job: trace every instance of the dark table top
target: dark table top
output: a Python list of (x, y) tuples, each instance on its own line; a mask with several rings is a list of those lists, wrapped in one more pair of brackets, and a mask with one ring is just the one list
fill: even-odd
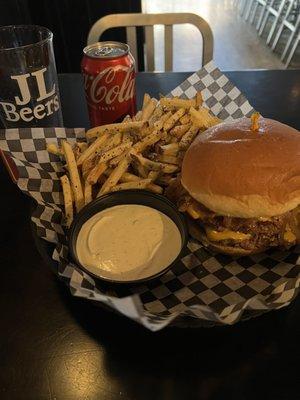
[[(125, 318), (104, 310), (84, 300), (72, 297), (67, 288), (59, 282), (47, 264), (38, 253), (30, 229), (30, 202), (9, 179), (2, 165), (0, 169), (1, 194), (0, 198), (1, 212), (0, 260), (1, 276), (0, 305), (0, 399), (80, 399), (123, 400), (166, 399), (293, 399), (299, 397), (299, 376), (300, 298), (296, 299), (291, 306), (230, 327), (217, 327), (209, 329), (193, 329), (168, 328), (155, 334)], [(245, 93), (252, 105), (264, 115), (279, 119), (300, 129), (300, 92), (299, 71), (246, 71), (226, 73), (230, 79)], [(81, 79), (79, 75), (60, 75), (61, 94), (66, 127), (88, 126)], [(156, 96), (160, 93), (167, 93), (187, 77), (188, 73), (144, 74), (138, 76), (137, 88), (139, 102), (144, 91)]]

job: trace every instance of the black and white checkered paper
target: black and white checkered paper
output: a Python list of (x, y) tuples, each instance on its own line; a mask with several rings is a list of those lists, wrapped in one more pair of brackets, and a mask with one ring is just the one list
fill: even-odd
[[(46, 144), (51, 142), (58, 143), (65, 137), (71, 142), (79, 139), (84, 140), (84, 129), (46, 128), (33, 128), (31, 129), (11, 129), (1, 132), (0, 141), (0, 148), (12, 157), (19, 170), (18, 185), (23, 192), (33, 197), (38, 205), (32, 216), (39, 237), (53, 243), (55, 247), (53, 258), (57, 261), (59, 277), (69, 286), (72, 294), (104, 304), (153, 331), (159, 330), (170, 324), (176, 324), (182, 326), (211, 326), (219, 324), (233, 324), (240, 320), (258, 315), (264, 312), (286, 306), (297, 296), (300, 284), (300, 246), (285, 252), (274, 250), (257, 255), (239, 258), (213, 253), (194, 240), (190, 240), (181, 261), (171, 270), (160, 278), (138, 286), (108, 287), (95, 280), (71, 262), (69, 255), (65, 234), (61, 224), (63, 216), (62, 211), (63, 205), (59, 177), (62, 173), (62, 162), (55, 156), (47, 153)], [(247, 100), (235, 86), (211, 62), (172, 91), (170, 95), (190, 98), (194, 96), (197, 90), (201, 90), (206, 105), (218, 116), (223, 119), (234, 119), (244, 116), (249, 116), (253, 110)]]

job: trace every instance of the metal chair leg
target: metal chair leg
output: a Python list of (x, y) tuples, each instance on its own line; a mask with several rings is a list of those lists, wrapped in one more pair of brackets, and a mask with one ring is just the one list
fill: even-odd
[(280, 38), (285, 26), (285, 21), (287, 20), (291, 10), (293, 6), (293, 0), (291, 0), (289, 4), (284, 16), (282, 20), (279, 28), (277, 32), (271, 47), (272, 49), (272, 51), (274, 51)]
[(252, 15), (250, 20), (251, 26), (254, 22), (254, 21), (258, 7), (259, 3), (258, 4), (257, 0), (254, 6), (254, 10), (253, 8)]
[(242, 0), (240, 4), (239, 11), (240, 16), (243, 16), (244, 12), (246, 8), (247, 2), (246, 0)]
[(276, 0), (271, 0), (271, 2), (269, 6), (268, 5), (262, 21), (261, 26), (259, 30), (259, 36), (261, 36), (264, 30), (268, 19), (270, 15), (270, 9), (273, 5), (275, 1)]
[(248, 8), (245, 15), (245, 20), (247, 21), (251, 13), (251, 11), (253, 3), (254, 0), (250, 0), (249, 2), (248, 0)]
[(298, 34), (298, 36), (294, 43), (294, 44), (288, 56), (285, 64), (285, 68), (289, 68), (287, 67), (289, 66), (295, 52), (299, 44), (300, 40), (300, 34)]
[(283, 11), (283, 9), (286, 3), (286, 0), (283, 0), (280, 5), (277, 15), (274, 20), (268, 36), (266, 42), (268, 44), (269, 44), (272, 38), (276, 28), (279, 20)]
[(281, 60), (282, 62), (285, 58), (288, 50), (298, 31), (300, 24), (300, 16), (299, 14), (295, 25), (294, 30), (291, 34), (287, 42), (281, 57)]
[(266, 12), (268, 4), (268, 0), (267, 0), (265, 5), (261, 7), (260, 13), (257, 24), (256, 25), (256, 30), (259, 31), (261, 27), (262, 22)]

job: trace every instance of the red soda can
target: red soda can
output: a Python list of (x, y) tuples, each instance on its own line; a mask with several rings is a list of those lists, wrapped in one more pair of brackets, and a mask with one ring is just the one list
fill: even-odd
[(130, 52), (128, 45), (119, 42), (109, 41), (105, 42), (99, 42), (88, 46), (83, 49), (84, 54), (81, 65), (82, 75), (83, 73), (85, 91), (91, 127), (118, 122), (122, 121), (126, 115), (134, 116), (136, 112), (135, 72), (135, 61)]

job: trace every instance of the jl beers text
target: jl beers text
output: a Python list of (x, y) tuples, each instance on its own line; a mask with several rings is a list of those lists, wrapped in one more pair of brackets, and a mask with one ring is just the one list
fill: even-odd
[[(58, 95), (56, 92), (56, 85), (54, 83), (50, 91), (47, 91), (44, 74), (48, 70), (45, 68), (33, 72), (20, 75), (14, 75), (9, 78), (16, 81), (20, 91), (20, 95), (14, 97), (15, 103), (7, 102), (0, 102), (1, 107), (3, 110), (7, 121), (15, 122), (22, 120), (25, 122), (31, 122), (34, 118), (40, 120), (56, 112), (60, 107)], [(32, 98), (28, 81), (29, 79), (33, 81), (31, 87), (36, 86), (38, 97), (33, 99)], [(32, 108), (27, 105), (32, 101), (39, 103), (32, 107)]]

